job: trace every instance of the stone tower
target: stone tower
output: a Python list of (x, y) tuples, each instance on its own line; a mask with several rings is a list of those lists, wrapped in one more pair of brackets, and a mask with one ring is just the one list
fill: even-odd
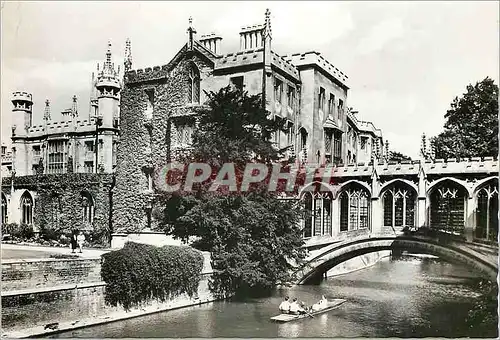
[(108, 173), (112, 172), (113, 168), (112, 154), (113, 152), (113, 137), (118, 128), (119, 108), (119, 104), (121, 87), (121, 83), (118, 72), (115, 68), (112, 61), (111, 44), (109, 41), (105, 59), (101, 72), (98, 67), (97, 77), (95, 83), (95, 87), (97, 91), (97, 102), (98, 106), (97, 111), (96, 122), (99, 138), (99, 152), (98, 169)]
[(25, 172), (28, 167), (28, 150), (25, 144), (25, 140), (28, 134), (28, 130), (32, 125), (32, 109), (33, 103), (32, 98), (32, 94), (25, 92), (14, 92), (12, 99), (13, 106), (12, 113), (12, 141), (13, 171), (17, 171), (17, 175), (25, 175)]

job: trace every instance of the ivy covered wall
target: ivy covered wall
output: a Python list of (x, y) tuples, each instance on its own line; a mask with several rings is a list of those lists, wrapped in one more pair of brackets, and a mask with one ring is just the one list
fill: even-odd
[(120, 128), (121, 134), (117, 152), (116, 185), (114, 189), (113, 224), (115, 232), (135, 232), (140, 231), (149, 226), (154, 230), (157, 224), (155, 220), (155, 206), (154, 181), (149, 182), (148, 174), (154, 178), (154, 172), (161, 168), (173, 156), (170, 148), (171, 144), (176, 144), (176, 122), (183, 117), (195, 114), (202, 106), (190, 104), (188, 100), (188, 73), (189, 67), (193, 62), (199, 70), (201, 82), (201, 104), (204, 100), (204, 82), (211, 76), (213, 67), (208, 59), (195, 52), (183, 51), (182, 57), (175, 59), (171, 64), (150, 69), (129, 72), (125, 78), (125, 85), (121, 95)]
[[(8, 223), (21, 223), (20, 198), (27, 190), (33, 198), (33, 225), (37, 231), (43, 228), (64, 232), (69, 231), (74, 228), (98, 231), (109, 234), (113, 179), (113, 175), (109, 174), (71, 173), (67, 174), (51, 174), (2, 178), (2, 192), (8, 200)], [(93, 223), (86, 222), (84, 218), (82, 191), (90, 194), (94, 204)]]

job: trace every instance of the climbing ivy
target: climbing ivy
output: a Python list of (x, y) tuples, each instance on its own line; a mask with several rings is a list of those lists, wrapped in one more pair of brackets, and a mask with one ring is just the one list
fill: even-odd
[(204, 260), (203, 255), (195, 249), (187, 247), (169, 246), (157, 247), (149, 245), (128, 242), (122, 249), (104, 254), (101, 269), (102, 279), (106, 282), (105, 299), (106, 303), (112, 306), (122, 305), (127, 311), (132, 307), (137, 307), (154, 300), (164, 302), (186, 293), (191, 297), (197, 292)]

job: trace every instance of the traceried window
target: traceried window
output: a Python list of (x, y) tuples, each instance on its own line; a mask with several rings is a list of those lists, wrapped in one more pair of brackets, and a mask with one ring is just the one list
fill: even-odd
[(94, 217), (95, 212), (94, 211), (94, 202), (92, 196), (87, 192), (85, 191), (81, 193), (82, 206), (82, 210), (83, 222), (85, 223), (92, 224)]
[(477, 198), (476, 227), (476, 237), (483, 239), (497, 240), (498, 232), (498, 183), (492, 183), (483, 187), (478, 191)]
[(367, 228), (370, 228), (369, 219), (369, 212), (370, 208), (369, 195), (367, 190), (359, 185), (355, 184), (352, 184), (340, 194), (340, 231), (348, 231)]
[(303, 225), (303, 237), (308, 238), (314, 236), (332, 236), (332, 195), (328, 192), (305, 192), (303, 197), (305, 210)]
[(449, 180), (445, 180), (437, 185), (432, 191), (430, 196), (431, 204), (431, 228), (437, 229), (442, 231), (462, 234), (464, 233), (465, 219), (465, 204), (467, 196), (466, 190), (459, 184)]
[(63, 173), (65, 169), (66, 156), (65, 153), (65, 146), (66, 142), (61, 140), (57, 140), (55, 141), (49, 141), (48, 146), (48, 166), (47, 173), (52, 174)]
[(84, 164), (84, 172), (87, 173), (93, 173), (94, 171), (94, 162), (92, 161), (85, 161)]
[(343, 111), (344, 107), (343, 107), (344, 105), (343, 100), (339, 99), (338, 108), (337, 110), (338, 114), (338, 119), (341, 120), (342, 118)]
[(407, 227), (411, 228), (415, 226), (416, 193), (416, 192), (407, 185), (398, 182), (391, 185), (383, 194), (384, 214), (383, 218), (384, 226), (389, 226), (393, 228), (398, 227), (398, 228)]
[(333, 159), (336, 164), (341, 163), (342, 161), (342, 132), (335, 130), (333, 134)]
[(191, 144), (192, 140), (192, 136), (194, 128), (193, 125), (189, 124), (180, 124), (178, 125), (177, 126), (177, 138), (179, 145), (186, 145)]
[(21, 207), (21, 223), (29, 225), (33, 223), (33, 200), (30, 194), (26, 191), (21, 197), (20, 203)]
[(361, 145), (361, 149), (364, 150), (366, 149), (366, 145), (367, 145), (368, 138), (364, 137), (361, 137), (360, 140)]
[(191, 63), (188, 70), (188, 102), (191, 103), (200, 103), (200, 76), (199, 71), (195, 64)]

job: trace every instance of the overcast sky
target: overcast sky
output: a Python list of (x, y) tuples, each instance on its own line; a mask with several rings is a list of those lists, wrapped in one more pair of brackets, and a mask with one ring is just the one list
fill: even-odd
[(222, 36), (222, 53), (236, 52), (239, 47), (239, 32), (242, 26), (263, 23), (265, 8), (271, 8), (273, 49), (281, 55), (316, 50), (349, 76), (348, 105), (359, 111), (359, 118), (372, 121), (389, 141), (391, 148), (417, 158), (421, 134), (434, 135), (442, 131), (445, 113), (454, 97), (463, 93), (466, 85), (491, 76), (498, 85), (499, 73), (498, 1), (480, 2), (317, 2), (254, 2), (90, 2), (45, 2), (2, 2), (1, 87), (2, 141), (9, 141), (11, 107), (10, 96), (13, 91), (21, 90), (33, 93), (35, 124), (42, 122), (45, 98), (51, 100), (52, 118), (59, 118), (62, 110), (70, 107), (72, 95), (78, 95), (80, 115), (88, 115), (91, 73), (104, 58), (108, 39), (112, 42), (115, 62), (122, 64), (126, 37), (132, 39), (133, 69), (166, 64), (185, 43), (189, 16), (193, 16), (193, 23), (199, 35), (214, 32)]

